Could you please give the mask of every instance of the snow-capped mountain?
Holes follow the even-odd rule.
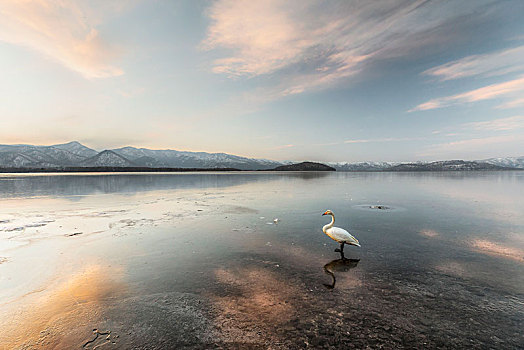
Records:
[[[86,147],[77,142],[70,142],[70,143],[51,146],[15,145],[0,145],[0,165],[4,167],[42,167],[73,166],[89,157],[97,154],[96,151]]]
[[[425,162],[420,161],[418,162],[367,162],[349,163],[347,162],[325,163],[335,168],[338,171],[442,171],[465,170],[498,170],[502,168],[524,169],[524,157],[510,157],[506,158],[493,158],[489,159],[472,161],[456,160]]]
[[[49,146],[17,145],[0,145],[0,168],[45,168],[58,169],[72,167],[137,167],[160,168],[234,168],[244,170],[264,170],[273,169],[279,166],[297,163],[289,161],[281,162],[263,159],[248,158],[224,153],[191,152],[172,150],[153,150],[144,148],[126,147],[99,152],[74,141],[68,143]],[[325,163],[339,171],[438,171],[461,170],[492,170],[512,168],[517,169],[524,169],[524,157],[514,157],[512,158],[494,158],[477,161],[450,161],[403,163],[381,162],[367,162],[351,163],[347,162]]]
[[[110,150],[105,150],[95,155],[80,162],[77,166],[88,167],[131,167],[138,165],[124,157]]]
[[[14,152],[0,152],[0,167],[12,167],[16,168],[29,167],[33,167],[37,166],[37,162],[30,158],[22,154]]]
[[[359,162],[355,163],[343,162],[332,162],[325,164],[332,166],[338,171],[383,171],[388,169],[401,163],[387,162]]]
[[[152,150],[144,148],[126,147],[98,152],[74,141],[69,143],[50,146],[16,145],[0,145],[0,167],[7,168],[53,168],[76,167],[144,167],[199,168],[235,168],[245,170],[257,170],[272,169],[285,163],[262,159],[247,158],[223,153],[189,152],[170,150]]]
[[[271,169],[284,163],[269,160],[248,158],[222,153],[190,152],[171,150],[152,150],[143,148],[125,147],[124,148],[114,149],[114,152],[126,158],[139,166],[156,167],[202,168],[235,168],[245,170],[255,170]]]
[[[479,161],[495,165],[500,166],[511,168],[513,168],[524,169],[524,157],[507,157],[503,158],[492,158]]]
[[[55,145],[53,146],[52,147],[61,149],[82,157],[90,157],[95,156],[98,152],[92,149],[87,147],[76,141],[73,141],[68,143]]]
[[[388,171],[475,171],[502,170],[506,168],[500,166],[484,162],[476,161],[450,160],[448,161],[439,161],[423,163],[422,162],[410,163],[404,163],[393,166],[388,169]]]

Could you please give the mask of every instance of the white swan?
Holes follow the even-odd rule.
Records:
[[[343,252],[344,246],[346,244],[350,245],[354,245],[360,247],[359,241],[354,237],[347,231],[341,228],[337,227],[333,227],[335,220],[334,213],[330,210],[328,210],[321,215],[332,215],[332,221],[328,224],[323,227],[322,231],[332,239],[340,243],[340,249],[335,249],[336,252]]]

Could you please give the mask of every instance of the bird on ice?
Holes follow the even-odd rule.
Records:
[[[340,243],[340,248],[335,249],[335,252],[339,252],[343,253],[344,245],[346,244],[350,245],[354,245],[360,247],[359,241],[347,231],[341,228],[337,227],[333,227],[335,220],[334,214],[331,210],[327,210],[321,215],[331,215],[332,219],[330,223],[323,226],[323,232],[327,235],[332,239]]]

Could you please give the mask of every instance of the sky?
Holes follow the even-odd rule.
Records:
[[[250,157],[283,160],[342,161],[400,161],[460,159],[468,160],[524,155],[524,1],[455,0],[443,1],[390,0],[386,1],[256,0],[176,1],[146,0],[0,0],[0,144],[28,144],[49,145],[76,140],[97,150],[127,146],[194,151],[221,152]]]

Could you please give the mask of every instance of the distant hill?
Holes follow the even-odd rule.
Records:
[[[108,167],[133,167],[137,166],[137,164],[118,154],[110,150],[106,150],[99,153],[92,157],[88,158],[84,160],[78,164],[79,166],[92,167],[99,167],[103,166]]]
[[[0,166],[5,167],[59,167],[77,164],[89,157],[97,154],[97,152],[84,146],[77,142],[71,142],[66,144],[50,146],[16,145],[0,145]]]
[[[397,165],[402,163],[384,162],[359,162],[355,163],[343,162],[333,162],[329,163],[326,163],[330,166],[334,167],[338,171],[350,171],[354,172],[367,171],[367,172],[372,171],[385,171],[393,166]]]
[[[45,169],[49,168],[58,169],[82,167],[131,167],[154,168],[201,168],[210,169],[214,168],[221,169],[260,170],[269,170],[286,163],[262,159],[249,158],[223,153],[189,152],[173,150],[152,150],[144,148],[126,147],[98,152],[76,141],[67,143],[49,146],[17,145],[0,145],[0,168],[18,168]]]
[[[179,169],[183,168],[206,169],[270,170],[321,171],[334,169],[338,171],[440,171],[524,169],[524,157],[489,158],[484,160],[468,161],[459,160],[447,161],[405,163],[381,162],[337,162],[320,164],[330,169],[319,168],[315,165],[306,165],[319,163],[305,162],[297,164],[289,161],[282,162],[263,159],[249,158],[223,153],[192,152],[172,150],[153,150],[144,148],[126,147],[98,152],[75,141],[67,143],[47,146],[24,145],[0,145],[0,166],[4,171],[22,169],[53,169],[60,171],[85,167],[98,168],[118,168],[122,167]]]
[[[336,171],[336,169],[327,165],[321,163],[309,162],[301,162],[301,163],[285,165],[279,166],[272,170],[279,171]]]
[[[87,147],[76,141],[73,141],[68,143],[51,146],[52,147],[64,150],[81,157],[90,157],[94,156],[99,153],[98,152],[92,149]]]
[[[513,168],[524,169],[524,157],[508,157],[504,158],[492,158],[483,160],[480,162],[483,162],[491,164],[508,168]]]
[[[507,168],[492,164],[475,161],[452,160],[448,161],[439,161],[427,163],[408,163],[396,165],[389,168],[388,167],[388,171],[466,171],[507,170]]]
[[[222,153],[191,152],[171,150],[152,150],[144,148],[124,147],[125,148],[113,149],[114,152],[141,166],[156,167],[202,168],[235,168],[243,170],[268,170],[283,164],[282,162],[260,159],[248,158]]]

